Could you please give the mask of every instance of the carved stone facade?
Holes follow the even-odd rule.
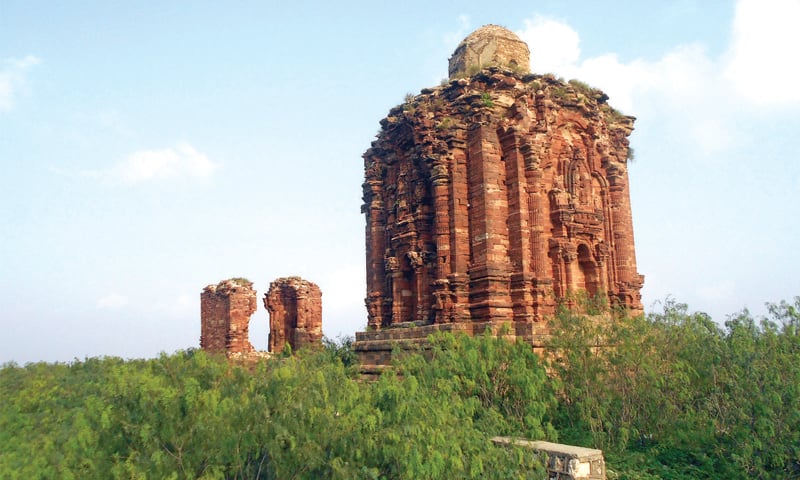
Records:
[[[256,292],[252,287],[252,282],[244,279],[237,278],[222,281],[216,285],[209,285],[201,292],[201,328],[200,347],[205,350],[231,354],[250,353],[255,350],[249,340],[248,332],[251,315],[256,311]]]
[[[281,352],[288,343],[294,351],[305,346],[321,344],[322,336],[322,318],[321,289],[315,284],[297,277],[287,277],[273,281],[264,297],[263,302],[269,313],[270,321],[270,328],[268,348],[270,352]]]
[[[420,95],[391,110],[371,148],[364,155],[363,212],[366,218],[368,328],[373,332],[399,325],[468,325],[468,330],[479,331],[488,326],[513,321],[516,335],[531,338],[543,327],[538,323],[572,292],[606,295],[611,302],[640,312],[643,277],[637,274],[627,172],[628,140],[635,118],[623,116],[606,104],[608,96],[579,82],[566,83],[549,75],[519,74],[507,68],[490,67],[468,78],[455,78],[442,87],[423,89]],[[520,56],[516,63],[521,66],[528,58]]]

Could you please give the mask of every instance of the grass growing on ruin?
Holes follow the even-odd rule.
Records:
[[[576,79],[571,79],[568,83],[575,88],[578,92],[588,96],[592,96],[595,92],[597,90],[584,82]]]
[[[488,92],[484,92],[481,96],[481,101],[484,107],[486,107],[490,108],[494,106],[494,103],[492,99],[490,94]]]

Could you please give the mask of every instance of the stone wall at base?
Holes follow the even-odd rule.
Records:
[[[353,349],[359,361],[361,372],[368,375],[378,374],[391,364],[393,350],[408,351],[424,350],[428,342],[429,336],[439,333],[448,333],[474,335],[484,333],[487,329],[496,335],[505,332],[505,336],[512,340],[516,338],[520,338],[531,344],[534,349],[542,348],[549,333],[544,324],[527,324],[508,322],[502,323],[459,323],[420,325],[413,324],[388,329],[372,330],[356,333]]]

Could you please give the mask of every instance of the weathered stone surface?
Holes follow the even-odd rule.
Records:
[[[360,333],[355,346],[361,355],[384,355],[381,340],[401,340],[393,327],[460,324],[473,333],[511,322],[513,334],[533,342],[547,331],[541,320],[555,311],[556,304],[576,292],[607,296],[610,302],[641,312],[640,291],[644,278],[637,273],[627,173],[628,141],[635,120],[611,109],[604,94],[579,82],[566,83],[549,75],[518,74],[506,68],[490,67],[470,77],[453,80],[448,85],[429,89],[389,112],[373,145],[364,155],[363,211],[366,217],[368,332]],[[493,28],[484,27],[461,43],[468,53],[474,37],[487,44],[506,42],[505,30],[491,39]],[[470,62],[469,56],[457,50],[450,62]]]
[[[272,282],[263,301],[270,315],[269,352],[281,352],[288,343],[293,351],[306,346],[320,344],[322,337],[322,316],[321,289],[315,284],[297,277],[279,278]]]
[[[507,67],[517,71],[528,71],[530,64],[530,52],[527,44],[521,40],[518,36],[506,28],[495,25],[485,25],[466,37],[458,46],[449,60],[449,75],[451,79],[471,73],[472,69],[479,69],[491,66]]]
[[[255,351],[249,340],[248,333],[250,317],[256,310],[256,292],[252,287],[253,283],[241,277],[222,281],[216,285],[208,285],[201,294],[201,330],[200,345],[202,349],[217,352],[224,352],[230,354],[247,354]]]

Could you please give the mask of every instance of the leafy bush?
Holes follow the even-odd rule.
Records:
[[[793,305],[784,302],[769,306],[770,317],[756,321],[746,310],[730,316],[723,329],[702,313],[689,313],[686,305],[667,299],[662,311],[645,316],[628,317],[610,312],[599,316],[581,315],[561,310],[553,323],[550,366],[562,381],[558,409],[553,414],[555,426],[567,443],[590,444],[605,449],[612,463],[622,472],[620,478],[794,478],[800,475],[800,374],[800,296]]]
[[[591,299],[576,297],[552,319],[552,337],[545,363],[527,344],[486,335],[475,337],[444,335],[431,337],[428,350],[409,353],[375,383],[364,382],[357,376],[350,339],[326,340],[323,348],[250,364],[233,364],[223,357],[192,349],[148,360],[125,360],[111,357],[53,364],[3,365],[0,374],[0,478],[104,479],[109,478],[385,479],[404,478],[543,478],[541,466],[529,451],[496,447],[488,439],[498,434],[604,448],[610,478],[630,479],[759,478],[800,478],[800,297],[769,306],[767,318],[755,319],[747,310],[731,315],[722,327],[701,312],[689,313],[688,306],[669,300],[648,316],[629,317]]]

